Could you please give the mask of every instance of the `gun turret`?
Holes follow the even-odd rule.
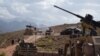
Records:
[[[91,25],[92,23],[92,26],[95,26],[100,28],[100,23],[93,20],[92,15],[88,14],[84,17],[77,14],[73,13],[69,11],[59,7],[55,5],[53,6],[55,7],[62,10],[71,14],[79,18],[86,23]]]

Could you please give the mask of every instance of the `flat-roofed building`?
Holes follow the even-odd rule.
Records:
[[[52,29],[51,35],[57,36],[62,34],[61,33],[61,32],[69,28],[74,28],[72,27],[76,28],[80,28],[82,26],[79,24],[61,24],[63,25],[59,25],[50,27],[51,31]]]

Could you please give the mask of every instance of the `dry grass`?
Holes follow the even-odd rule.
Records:
[[[90,43],[94,42],[92,41],[92,37],[91,36],[79,37],[80,38],[69,39],[69,37],[54,37],[50,36],[52,37],[49,37],[45,38],[47,37],[39,39],[36,43],[37,46],[39,51],[58,51],[58,48],[62,48],[63,49],[66,43],[69,43],[69,40],[71,40],[72,43],[75,43],[76,39],[77,40],[88,42],[92,42]]]
[[[44,37],[46,38],[42,38],[37,41],[36,44],[40,52],[41,51],[58,51],[58,48],[63,48],[66,42],[67,44],[68,42],[68,37],[62,37],[64,38],[58,37]]]

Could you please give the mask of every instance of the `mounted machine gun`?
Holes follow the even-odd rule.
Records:
[[[93,16],[89,14],[85,14],[87,15],[84,17],[77,14],[73,13],[69,11],[59,7],[55,5],[53,6],[55,7],[69,13],[81,19],[80,21],[82,22],[82,29],[83,27],[82,31],[83,29],[82,33],[83,37],[85,35],[86,29],[95,30],[97,27],[100,28],[100,23],[93,20]]]

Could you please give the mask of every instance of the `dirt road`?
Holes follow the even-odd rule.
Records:
[[[9,46],[6,48],[2,48],[0,49],[0,53],[5,53],[5,56],[12,56],[13,53],[15,49],[16,45],[19,45],[17,44]],[[43,36],[35,35],[31,35],[33,36],[26,36],[29,38],[25,39],[24,38],[25,42],[32,43],[33,43],[37,40]]]
[[[35,35],[31,36],[28,36],[30,37],[24,40],[24,41],[29,43],[33,43],[37,40],[43,36],[40,35]]]

